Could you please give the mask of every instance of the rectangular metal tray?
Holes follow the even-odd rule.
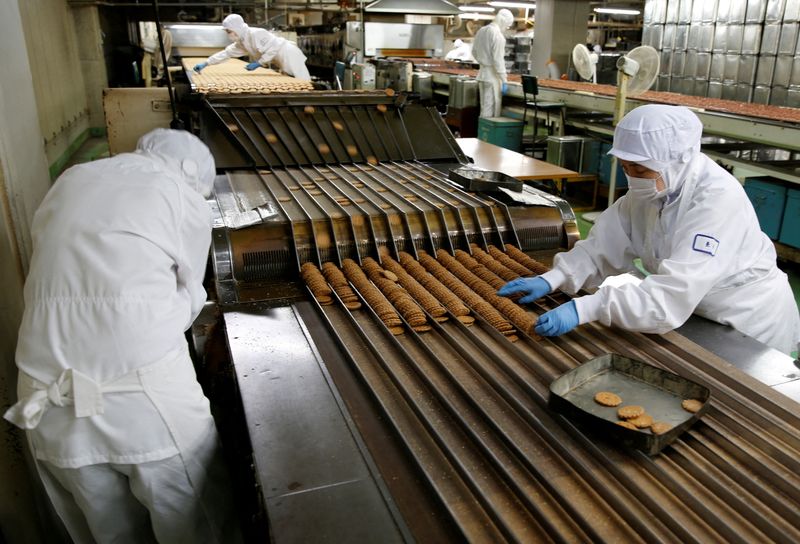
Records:
[[[467,166],[450,170],[449,175],[449,179],[461,185],[465,190],[473,192],[485,192],[496,191],[500,187],[519,192],[523,190],[523,183],[519,180],[513,177],[502,173]]]
[[[699,419],[709,409],[710,391],[705,387],[682,377],[640,361],[616,354],[603,354],[561,375],[550,384],[549,404],[552,409],[562,414],[588,432],[604,437],[627,448],[640,450],[649,455],[657,454]],[[632,430],[618,425],[617,409],[629,405],[640,405],[654,420],[672,424],[671,430],[659,435],[654,434],[648,429]],[[601,391],[613,392],[622,398],[622,404],[616,407],[605,407],[594,401],[594,395]],[[696,413],[688,412],[680,406],[684,399],[696,399],[704,404]]]

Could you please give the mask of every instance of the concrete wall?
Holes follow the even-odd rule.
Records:
[[[48,164],[53,164],[73,149],[75,143],[82,135],[86,136],[89,125],[89,111],[86,90],[78,47],[78,41],[72,12],[65,0],[24,0],[18,2],[24,33],[24,44],[27,50],[39,118],[40,129],[44,139]]]
[[[32,251],[30,229],[35,211],[51,185],[49,167],[70,150],[90,126],[89,104],[93,93],[87,93],[79,51],[74,19],[66,0],[5,0],[0,3],[0,51],[14,53],[0,55],[0,171],[0,283],[4,288],[0,303],[0,414],[16,401],[16,368],[14,361],[17,333],[23,310],[23,287]],[[36,542],[63,542],[67,540],[34,472],[24,433],[0,419],[0,542],[12,544]],[[104,127],[100,97],[105,83],[96,77],[93,81],[97,113],[91,120]],[[86,40],[97,40],[98,34],[86,35]]]
[[[533,60],[532,74],[544,78],[549,77],[547,63],[551,60],[555,61],[561,74],[566,73],[570,61],[571,51],[576,43],[585,43],[587,33],[590,4],[588,0],[536,0],[535,25],[532,56]]]
[[[103,47],[104,42],[97,6],[73,6],[70,11],[74,22],[74,26],[77,36],[78,54],[80,65],[80,70],[83,76],[85,87],[86,106],[88,111],[88,124],[93,129],[101,129],[105,127],[102,92],[107,85],[108,80]]]

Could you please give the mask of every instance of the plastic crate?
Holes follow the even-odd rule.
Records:
[[[756,212],[762,231],[774,240],[778,239],[781,230],[781,226],[786,205],[786,195],[787,189],[777,180],[767,177],[745,178],[744,189]]]
[[[606,142],[600,145],[600,155],[598,177],[601,184],[606,185],[610,185],[611,171],[613,157],[608,154],[612,146]],[[615,187],[620,188],[627,188],[627,179],[622,169],[621,164],[618,159],[617,164],[617,174],[615,182]]]
[[[786,197],[786,201],[781,228],[779,241],[784,244],[800,249],[800,190],[794,189],[788,189]]]
[[[523,121],[505,117],[494,117],[490,118],[479,118],[478,127],[478,139],[515,151],[519,151],[521,146],[523,126]]]

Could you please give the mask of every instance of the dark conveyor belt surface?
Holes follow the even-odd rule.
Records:
[[[444,514],[469,541],[574,542],[578,541],[635,542],[796,542],[800,537],[799,421],[796,404],[743,374],[678,335],[655,336],[629,333],[596,325],[584,325],[562,337],[537,341],[525,336],[513,344],[479,318],[470,328],[454,319],[433,325],[433,331],[392,336],[366,308],[352,313],[336,304],[316,307],[331,336],[314,338],[316,343],[335,341],[348,362],[343,368],[330,368],[337,384],[343,374],[353,373],[367,389],[371,407],[344,398],[357,422],[364,420],[360,412],[377,407],[382,420],[399,439],[418,474],[417,478],[384,478],[394,497],[433,492]],[[712,389],[712,406],[702,420],[657,457],[624,451],[596,436],[587,436],[547,408],[548,384],[561,373],[605,352],[615,352],[654,364],[703,384]],[[391,458],[365,433],[364,438],[382,473],[392,474]],[[564,301],[548,298],[540,301],[539,313]],[[414,522],[406,516],[413,533]]]

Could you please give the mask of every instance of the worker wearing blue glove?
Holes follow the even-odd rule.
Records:
[[[200,73],[204,68],[208,66],[208,64],[207,62],[203,62],[195,65],[193,69],[194,69],[195,72]]]
[[[306,57],[295,43],[261,28],[251,28],[239,14],[229,14],[222,22],[222,26],[232,41],[226,48],[210,56],[206,61],[210,65],[218,64],[232,58],[239,58],[247,56],[254,60],[245,66],[248,71],[252,71],[261,66],[270,66],[300,80],[310,81],[311,77],[306,66]]]
[[[558,336],[567,333],[576,327],[579,323],[579,319],[576,306],[574,301],[571,301],[543,314],[539,317],[534,330],[538,334],[545,336]]]
[[[534,278],[518,278],[509,282],[496,293],[501,296],[509,296],[518,293],[525,293],[527,294],[518,301],[522,304],[530,303],[548,294],[553,290],[549,283],[543,277],[538,276]]]
[[[481,65],[476,79],[479,85],[480,107],[480,118],[500,117],[502,106],[502,95],[505,94],[503,85],[507,80],[507,73],[504,56],[506,41],[504,33],[514,24],[514,15],[507,9],[500,9],[491,23],[484,26],[476,33],[473,43],[472,53],[476,61]]]
[[[595,322],[631,331],[660,334],[682,326],[693,313],[739,331],[783,353],[791,353],[800,339],[800,314],[785,273],[777,267],[773,242],[760,229],[757,214],[739,182],[700,150],[704,125],[694,112],[683,106],[648,104],[633,109],[616,125],[610,154],[618,158],[628,181],[628,192],[598,217],[587,238],[577,242],[571,250],[555,254],[552,269],[540,275],[553,289],[578,294],[571,302],[541,316],[536,332],[543,334],[559,334],[579,323]],[[634,260],[638,258],[650,274],[638,284],[604,285],[605,278],[636,270]]]
[[[507,95],[508,90],[508,86],[507,82],[504,82],[502,83],[501,92],[503,96]]]

